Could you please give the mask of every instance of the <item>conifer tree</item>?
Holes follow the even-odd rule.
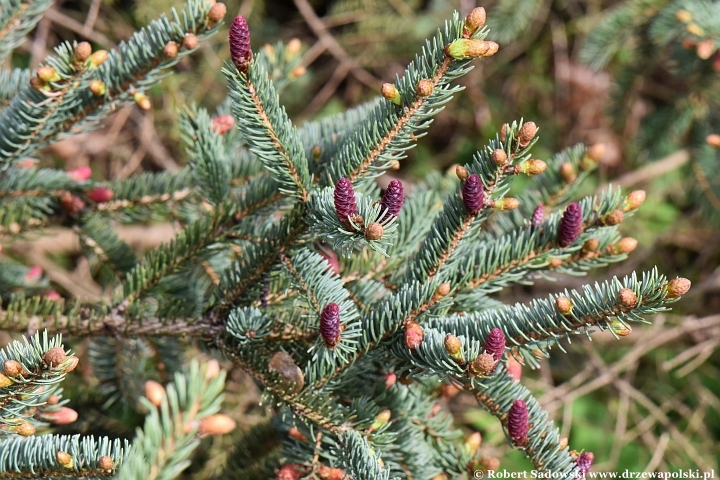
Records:
[[[434,174],[411,189],[394,180],[383,193],[373,180],[404,159],[443,106],[462,88],[457,80],[499,48],[490,39],[481,7],[462,19],[457,13],[429,39],[401,77],[381,87],[383,97],[341,114],[295,127],[280,103],[278,94],[295,65],[283,45],[254,52],[247,20],[237,16],[230,25],[230,59],[224,67],[230,98],[215,115],[188,105],[180,123],[188,167],[176,173],[153,173],[107,182],[91,181],[87,172],[38,169],[23,161],[57,140],[89,129],[115,108],[133,103],[145,110],[151,100],[142,92],[218,27],[226,10],[221,3],[191,0],[181,12],[154,22],[112,52],[92,51],[88,44],[64,44],[36,70],[4,73],[0,122],[0,225],[4,235],[36,234],[51,224],[71,226],[78,232],[85,256],[112,275],[106,300],[66,298],[51,290],[42,272],[4,257],[0,266],[0,329],[27,334],[0,352],[0,478],[175,478],[195,460],[193,454],[204,437],[232,432],[236,423],[220,411],[225,376],[216,361],[183,363],[180,351],[189,338],[252,376],[275,415],[271,421],[255,426],[237,443],[221,476],[229,478],[440,479],[497,468],[497,461],[483,456],[478,433],[463,439],[449,412],[436,408],[442,383],[464,388],[503,425],[509,444],[523,452],[538,470],[584,476],[594,457],[580,445],[569,447],[528,389],[512,374],[512,361],[535,367],[574,335],[609,330],[618,336],[681,297],[691,286],[684,278],[669,279],[654,269],[509,307],[491,295],[505,287],[555,273],[581,274],[625,259],[638,242],[620,237],[617,227],[643,204],[644,192],[609,189],[598,195],[575,199],[578,186],[597,164],[599,149],[576,145],[544,161],[531,156],[539,130],[533,122],[511,121],[468,163],[443,176]],[[51,433],[92,411],[104,415],[140,415],[143,424],[129,442],[103,437]],[[87,362],[98,385],[99,402],[81,410],[68,407],[77,399],[63,399],[60,385],[81,362],[62,341],[89,338]],[[173,220],[183,227],[174,239],[139,258],[114,230],[115,223],[142,223],[157,219]],[[36,4],[16,3],[1,18],[14,45],[41,15]],[[516,198],[507,197],[513,179],[527,174],[536,180]]]

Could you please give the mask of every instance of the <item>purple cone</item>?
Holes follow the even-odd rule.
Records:
[[[381,201],[381,211],[387,210],[387,213],[381,215],[381,221],[391,216],[398,217],[404,201],[404,189],[402,183],[398,180],[392,180],[389,184],[387,189],[383,195]]]
[[[484,206],[484,191],[481,179],[477,174],[471,174],[465,181],[462,188],[462,194],[463,202],[468,212],[473,215],[479,212]]]
[[[561,220],[558,231],[558,245],[563,248],[569,246],[580,234],[582,227],[583,216],[581,206],[575,202],[568,205]]]
[[[544,208],[543,204],[539,204],[533,212],[531,220],[531,224],[533,228],[537,228],[543,223],[544,219]]]
[[[506,339],[504,333],[498,328],[493,328],[490,332],[486,339],[484,347],[484,353],[492,354],[495,361],[499,361],[503,356],[506,344]]]
[[[230,27],[229,34],[229,43],[231,55],[231,59],[238,69],[246,72],[248,64],[252,58],[249,29],[245,17],[238,15],[233,21]]]
[[[320,333],[326,346],[332,349],[340,342],[340,323],[339,306],[335,303],[330,303],[322,311],[320,319]]]
[[[527,438],[529,427],[529,415],[527,407],[524,401],[519,399],[513,403],[508,413],[507,425],[508,427],[509,436],[517,443]]]
[[[334,203],[337,215],[342,224],[348,224],[348,217],[355,215],[358,212],[352,183],[346,178],[340,178],[335,186],[334,197]]]
[[[594,456],[592,452],[583,452],[577,457],[576,462],[578,469],[579,477],[584,478],[586,473],[589,472],[592,465],[594,461]]]

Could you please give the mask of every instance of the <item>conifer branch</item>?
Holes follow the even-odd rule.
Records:
[[[0,64],[21,43],[24,41],[25,37],[34,27],[39,21],[46,10],[52,6],[53,2],[50,0],[10,0],[3,3],[0,13]]]
[[[130,448],[128,442],[117,439],[113,440],[106,437],[95,438],[91,436],[70,435],[44,435],[28,438],[15,438],[2,441],[2,449],[0,449],[0,478],[10,479],[21,478],[97,477],[101,478],[117,476],[118,467],[127,460]],[[68,456],[58,455],[63,453]]]

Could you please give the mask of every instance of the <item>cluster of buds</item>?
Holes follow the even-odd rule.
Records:
[[[483,346],[483,352],[470,362],[468,369],[469,373],[474,376],[479,377],[491,375],[495,370],[498,364],[503,357],[506,344],[506,339],[502,330],[498,328],[493,328],[488,335]]]

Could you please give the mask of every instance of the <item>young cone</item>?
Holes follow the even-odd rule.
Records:
[[[334,202],[335,208],[338,218],[342,224],[349,228],[350,224],[348,218],[358,213],[352,182],[346,178],[340,178],[335,186],[334,197]]]
[[[464,183],[462,189],[462,198],[467,211],[472,215],[476,214],[483,208],[484,202],[484,189],[480,177],[476,174],[471,174]]]
[[[404,200],[404,189],[402,183],[398,180],[394,179],[389,184],[381,199],[381,211],[385,211],[385,213],[381,214],[381,221],[393,217],[397,217],[401,210]]]
[[[522,447],[527,443],[528,439],[527,437],[529,429],[529,413],[526,405],[524,401],[518,398],[512,405],[508,413],[507,422],[508,433],[510,437],[517,446]]]
[[[495,361],[501,360],[503,356],[506,344],[506,339],[504,333],[498,328],[493,328],[486,339],[485,345],[483,346],[484,352],[492,355]]]
[[[558,231],[558,245],[563,248],[569,246],[580,234],[582,227],[582,209],[578,203],[574,202],[567,207],[562,217]]]
[[[232,61],[240,72],[247,72],[248,66],[252,59],[252,53],[250,43],[250,36],[248,24],[244,16],[238,14],[233,21],[230,27],[229,34],[229,42],[231,57]]]
[[[326,346],[331,349],[334,349],[340,341],[341,335],[340,330],[340,325],[339,306],[335,303],[330,303],[322,310],[320,321],[320,334]]]

